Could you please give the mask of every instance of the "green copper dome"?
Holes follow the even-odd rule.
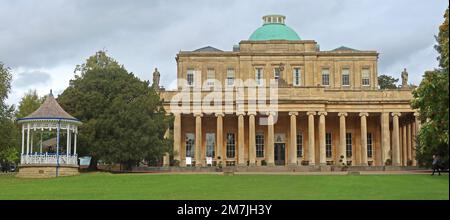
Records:
[[[301,40],[297,33],[292,29],[284,24],[285,17],[281,15],[268,15],[263,17],[264,22],[263,26],[254,31],[248,40],[254,41],[275,40]]]

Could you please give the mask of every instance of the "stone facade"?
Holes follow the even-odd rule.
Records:
[[[225,165],[246,166],[276,165],[287,166],[316,165],[343,165],[362,166],[391,164],[395,166],[415,165],[414,152],[414,139],[421,124],[409,103],[412,97],[411,89],[387,90],[379,90],[377,85],[378,67],[378,53],[374,51],[362,51],[343,47],[328,51],[322,51],[314,40],[279,40],[241,41],[232,51],[211,50],[181,51],[176,55],[177,65],[178,88],[174,91],[161,91],[166,110],[175,116],[173,129],[175,160],[180,161],[180,166],[186,166],[186,156],[190,156],[197,166],[205,166],[212,148],[214,152],[213,162]],[[265,97],[270,100],[269,94],[273,89],[268,82],[277,79],[276,111],[266,108],[257,108],[249,89],[255,87],[265,92]],[[181,91],[187,91],[188,101],[181,105],[177,102],[173,105],[175,97],[180,96]],[[220,102],[205,106],[213,92]],[[187,145],[196,150],[191,154],[186,152]],[[257,84],[238,83],[244,81],[253,80]],[[231,103],[232,108],[226,108],[228,99]]]

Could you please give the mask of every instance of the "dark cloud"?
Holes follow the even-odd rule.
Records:
[[[20,88],[24,88],[29,87],[31,88],[40,84],[43,85],[47,84],[51,79],[50,74],[45,72],[35,71],[31,72],[25,72],[19,73],[17,78],[13,80],[13,84],[12,82],[13,87]]]
[[[230,0],[219,0],[215,1],[203,0],[184,1],[180,0],[135,0],[131,1],[113,0],[41,0],[37,1],[19,0],[1,0],[0,5],[0,60],[10,67],[31,70],[45,69],[51,76],[53,84],[47,88],[67,85],[73,68],[98,50],[106,48],[112,56],[142,79],[150,81],[152,71],[156,66],[161,71],[161,85],[169,86],[176,77],[176,63],[174,57],[179,50],[192,50],[208,45],[224,50],[231,50],[233,45],[247,39],[262,22],[261,17],[266,14],[278,13],[286,15],[288,25],[298,32],[302,39],[315,40],[320,44],[322,50],[330,50],[342,45],[363,50],[376,50],[380,53],[379,73],[396,74],[401,72],[402,66],[410,67],[411,79],[420,80],[416,75],[421,75],[425,68],[430,69],[437,66],[435,56],[422,52],[434,44],[434,36],[443,20],[442,16],[449,3],[444,0],[425,1],[421,0],[385,0],[381,1],[365,0],[341,0],[337,1],[323,0],[288,0],[284,1],[274,0],[265,1],[253,0],[246,1]],[[55,69],[61,70],[61,66],[67,67],[64,71],[65,76],[61,77],[62,72],[51,72],[46,70]],[[424,65],[418,66],[418,61]]]

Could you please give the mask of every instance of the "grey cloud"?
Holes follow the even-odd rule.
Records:
[[[110,0],[42,0],[38,1],[18,0],[1,0],[0,5],[0,60],[13,68],[18,67],[29,69],[49,69],[80,64],[97,50],[106,48],[112,56],[142,79],[150,80],[153,69],[157,66],[161,73],[161,83],[167,87],[176,77],[176,68],[175,55],[180,50],[192,50],[208,45],[224,50],[231,50],[233,45],[247,39],[253,31],[262,24],[261,17],[266,14],[278,13],[286,15],[288,25],[298,32],[302,39],[315,40],[321,45],[322,50],[329,50],[343,45],[362,50],[376,50],[380,52],[379,73],[395,74],[387,71],[396,70],[398,66],[421,62],[430,68],[438,66],[434,57],[415,56],[421,51],[435,43],[433,38],[443,20],[442,16],[448,4],[445,0],[428,1],[418,0],[377,1],[367,0],[348,0],[332,1],[326,0],[310,1],[306,0],[266,1],[252,0],[246,1],[220,0],[216,1],[202,0],[185,1],[177,0],[156,1],[136,0],[132,1]],[[424,70],[417,66],[409,72],[421,75]],[[410,77],[415,80],[420,77]]]
[[[25,72],[19,73],[17,78],[13,80],[13,87],[19,88],[32,87],[40,84],[44,84],[48,83],[51,79],[50,75],[47,73],[38,71],[34,71],[32,72]]]

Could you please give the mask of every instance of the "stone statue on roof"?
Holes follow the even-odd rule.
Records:
[[[153,82],[152,86],[155,90],[159,90],[160,88],[159,84],[160,82],[160,74],[157,68],[156,67],[153,73]]]
[[[401,74],[402,82],[402,88],[408,88],[408,73],[405,67],[404,70]]]

